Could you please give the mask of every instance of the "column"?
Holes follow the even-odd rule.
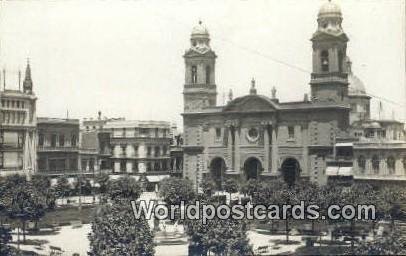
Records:
[[[234,170],[238,172],[240,172],[240,127],[236,127],[235,130],[235,142],[234,146],[235,150],[235,159]]]
[[[264,138],[264,173],[269,172],[269,156],[270,152],[269,137],[268,128],[269,128],[268,124],[263,124]]]
[[[272,163],[271,172],[275,174],[277,174],[278,166],[278,160],[279,156],[278,151],[278,144],[276,132],[277,127],[272,127]]]
[[[228,166],[226,166],[232,169],[234,168],[233,164],[233,160],[232,143],[232,135],[231,126],[229,126],[228,129],[228,135],[227,148],[229,161],[228,162]]]
[[[302,154],[303,162],[302,170],[303,174],[305,173],[309,174],[309,168],[308,159],[309,155],[308,150],[308,140],[309,136],[307,136],[308,130],[306,125],[303,125],[302,128],[302,144],[303,150]]]

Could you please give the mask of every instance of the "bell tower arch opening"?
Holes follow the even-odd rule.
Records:
[[[290,186],[294,184],[298,179],[300,174],[300,165],[298,161],[294,158],[288,158],[284,160],[281,166],[281,170],[282,176],[285,182]]]
[[[220,157],[217,157],[213,159],[210,164],[210,172],[211,176],[215,183],[216,189],[221,190],[225,175],[226,165],[224,159]]]
[[[244,163],[244,173],[247,180],[253,179],[257,179],[262,171],[262,165],[260,161],[255,157],[249,157]]]

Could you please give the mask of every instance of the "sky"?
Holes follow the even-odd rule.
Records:
[[[275,85],[280,101],[302,100],[304,94],[310,91],[310,77],[312,52],[310,39],[317,26],[317,13],[324,0],[156,0],[110,0],[0,1],[0,67],[6,69],[6,88],[18,88],[18,69],[25,70],[26,58],[30,59],[35,92],[38,97],[37,116],[81,118],[96,117],[99,109],[103,116],[145,120],[165,120],[182,125],[184,70],[183,54],[190,46],[190,32],[200,19],[210,32],[212,48],[218,56],[216,64],[216,81],[218,92],[218,104],[223,104],[225,96],[231,88],[235,97],[248,94],[251,78],[255,78],[258,94],[271,96],[271,88]],[[390,118],[405,119],[406,92],[405,87],[405,4],[403,0],[336,0],[343,10],[343,28],[350,39],[347,52],[353,63],[353,71],[365,84],[368,93],[384,98],[382,118]],[[371,108],[373,117],[378,117],[378,100],[374,97]]]

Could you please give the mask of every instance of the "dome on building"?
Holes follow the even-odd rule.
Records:
[[[329,1],[323,4],[319,10],[318,16],[320,17],[323,16],[341,16],[342,13],[339,5],[329,0]]]
[[[348,91],[349,95],[366,95],[366,91],[364,83],[355,75],[353,74],[352,69],[352,63],[349,57],[347,55],[344,61],[345,63],[345,69],[348,74],[348,78],[349,86]]]
[[[199,21],[199,24],[195,26],[192,30],[192,35],[191,33],[192,38],[201,37],[209,37],[209,33],[207,28],[202,24],[202,21]]]
[[[351,95],[365,95],[366,93],[365,87],[363,82],[356,76],[354,74],[350,73],[348,76],[349,88],[348,88],[350,96]]]

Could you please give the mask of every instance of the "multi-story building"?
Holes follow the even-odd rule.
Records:
[[[50,175],[73,174],[77,174],[80,169],[80,153],[79,126],[79,119],[38,118],[37,122],[38,138],[38,146],[37,150],[38,154],[38,173]]]
[[[300,177],[324,184],[327,178],[324,172],[326,168],[326,157],[332,155],[337,137],[348,137],[350,105],[349,84],[349,72],[346,53],[348,38],[342,26],[342,15],[340,7],[335,3],[327,2],[320,9],[317,19],[318,27],[311,40],[313,53],[313,70],[310,78],[311,98],[298,102],[280,102],[276,97],[276,89],[272,88],[272,97],[258,94],[253,79],[248,95],[232,99],[224,106],[218,106],[216,102],[215,61],[217,56],[211,47],[209,32],[201,23],[193,28],[190,47],[183,56],[185,61],[184,108],[183,118],[184,124],[184,176],[199,184],[205,175],[211,175],[220,187],[225,175],[233,175],[236,179],[273,178],[281,176],[290,184]]]
[[[169,151],[171,138],[170,135],[170,123],[162,121],[117,121],[107,123],[102,131],[110,133],[111,158],[113,163],[113,173],[147,173],[165,171],[169,171],[170,157]],[[107,148],[100,148],[101,152],[105,152]]]
[[[5,88],[5,80],[3,75],[4,83],[4,89],[0,93],[0,98],[1,102],[0,109],[0,175],[5,175],[15,173],[30,173],[36,171],[36,101],[37,99],[33,91],[33,84],[31,74],[30,64],[27,63],[23,85],[23,90],[11,90]]]

